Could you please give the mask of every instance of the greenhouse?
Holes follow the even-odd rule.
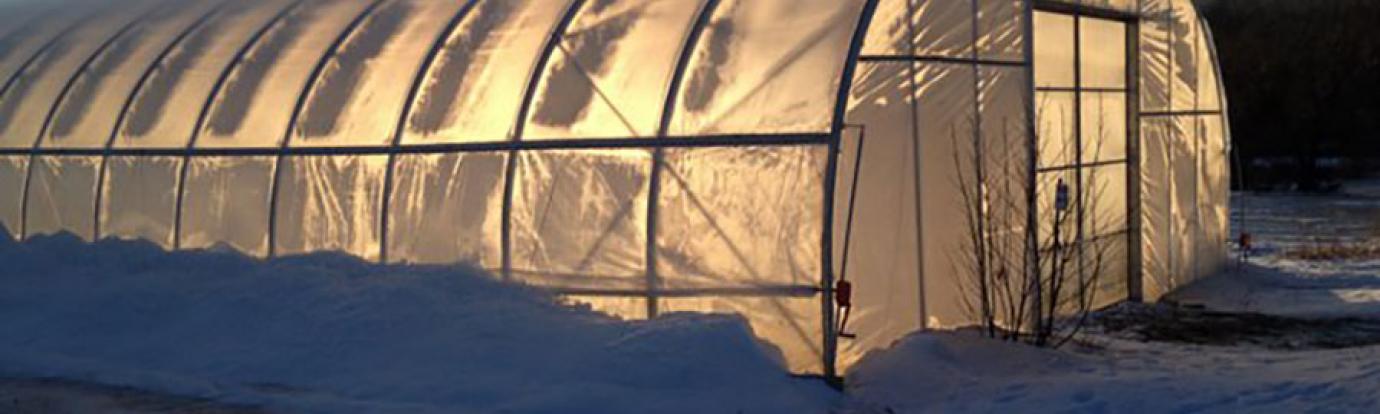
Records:
[[[1041,256],[1076,250],[1081,277],[1096,275],[1094,303],[1153,299],[1186,282],[1215,272],[1226,262],[1230,138],[1211,34],[1188,0],[65,0],[0,2],[0,223],[17,239],[68,231],[85,239],[143,239],[169,249],[230,249],[261,258],[333,251],[387,264],[467,264],[489,270],[498,277],[552,290],[573,302],[635,320],[673,312],[738,313],[801,374],[840,375],[863,355],[918,329],[960,326],[999,312],[975,310],[970,280],[999,284],[1015,274],[1041,274]]]

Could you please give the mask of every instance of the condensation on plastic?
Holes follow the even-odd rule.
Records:
[[[842,70],[864,2],[827,0],[725,0],[719,6],[696,47],[679,94],[670,133],[683,136],[706,134],[756,133],[764,131],[781,133],[827,132],[830,128]]]
[[[823,372],[822,362],[823,326],[820,299],[816,297],[800,298],[774,297],[731,297],[719,296],[666,299],[661,299],[661,307],[664,312],[684,312],[717,313],[741,315],[746,318],[754,334],[779,350],[785,367],[792,372],[818,373]]]
[[[313,85],[294,131],[292,145],[301,147],[344,146],[379,146],[391,144],[409,89],[403,86],[410,84],[435,41],[450,20],[467,2],[455,1],[392,0],[382,4],[342,44]]]
[[[231,64],[237,51],[263,26],[276,14],[288,6],[289,0],[266,0],[253,2],[233,1],[221,7],[215,15],[181,41],[171,52],[136,93],[113,146],[117,148],[174,148],[186,146],[192,135],[207,99],[224,69]]]
[[[268,250],[270,187],[273,178],[276,158],[272,157],[197,157],[191,159],[184,187],[180,238],[182,248],[207,248],[226,246],[256,257],[267,256]]]
[[[285,158],[282,163],[275,214],[276,224],[274,237],[277,255],[290,255],[326,251],[340,251],[369,260],[377,260],[380,252],[380,231],[381,204],[387,160],[386,156],[351,156],[297,156]]]
[[[172,248],[174,244],[175,217],[179,176],[183,159],[178,157],[138,157],[120,156],[107,159],[105,181],[102,186],[102,198],[100,215],[101,231],[98,237],[114,237],[124,239],[142,239],[151,241],[165,248]]]
[[[28,191],[25,236],[70,232],[88,241],[93,240],[95,195],[99,166],[102,158],[91,156],[49,156],[38,158],[32,167],[30,187]]]
[[[264,34],[243,61],[238,62],[233,73],[215,98],[196,146],[203,148],[248,147],[274,147],[281,144],[297,101],[318,62],[347,27],[369,3],[361,1],[308,1]]]
[[[179,34],[210,10],[215,3],[202,1],[186,1],[160,7],[111,43],[76,80],[71,89],[62,97],[47,134],[40,144],[45,147],[76,148],[102,148],[108,143],[120,112],[146,69]]]
[[[0,98],[0,147],[11,148],[28,148],[36,143],[47,118],[67,82],[80,70],[83,63],[106,41],[112,37],[123,27],[143,14],[155,1],[125,1],[121,6],[103,11],[103,18],[86,21],[59,35],[59,40],[35,59]]]
[[[629,0],[592,0],[585,3],[547,65],[525,128],[525,139],[600,137],[645,137],[657,134],[672,73],[676,66],[684,41],[701,7],[701,1]]]
[[[389,250],[387,256],[391,262],[440,264],[462,262],[485,268],[501,267],[501,229],[504,171],[508,153],[481,153],[399,155],[395,163],[393,176],[394,184],[390,201],[390,214],[387,238]]]
[[[531,71],[541,54],[551,32],[569,5],[569,0],[481,0],[450,37],[426,75],[422,88],[414,99],[412,111],[408,116],[403,144],[503,141],[511,139],[524,94],[531,76]]]
[[[7,231],[9,236],[18,239],[21,231],[21,215],[23,198],[24,182],[29,162],[29,156],[1,156],[0,161],[0,223]]]
[[[1075,20],[1073,16],[1046,12],[1035,12],[1034,17],[1034,53],[1036,86],[1067,88],[1074,87],[1076,82],[1075,63]]]
[[[647,202],[652,152],[645,150],[582,150],[578,151],[531,151],[518,154],[512,205],[512,253],[514,273],[530,283],[549,286],[595,288],[645,288]]]
[[[919,229],[916,217],[917,188],[915,181],[922,163],[916,163],[918,139],[915,135],[910,76],[912,63],[906,62],[861,63],[856,72],[848,118],[850,123],[867,125],[861,171],[855,163],[861,130],[853,128],[846,130],[840,158],[835,216],[835,263],[842,267],[845,231],[852,226],[847,272],[838,271],[837,276],[854,282],[854,307],[848,326],[858,337],[839,342],[839,367],[851,366],[870,350],[887,347],[898,338],[923,327],[924,315],[919,267]],[[848,222],[849,198],[855,191],[858,195],[852,224]],[[858,188],[851,185],[856,170],[858,175]]]

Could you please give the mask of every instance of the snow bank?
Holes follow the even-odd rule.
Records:
[[[1097,348],[1049,350],[996,341],[961,332],[911,335],[890,349],[870,356],[851,373],[850,393],[877,406],[877,410],[901,413],[945,412],[1126,412],[1151,413],[1227,412],[1282,413],[1309,412],[1380,412],[1380,347],[1325,351],[1281,352],[1249,348],[1184,346],[1162,343],[1149,344],[1102,338]]]
[[[63,235],[37,238],[21,244],[0,240],[0,327],[0,376],[51,376],[307,412],[693,412],[697,413],[824,412],[840,404],[841,397],[817,381],[790,378],[779,365],[779,356],[755,340],[742,318],[683,314],[642,322],[623,322],[586,309],[567,306],[541,291],[500,283],[472,268],[378,266],[344,256],[326,254],[261,261],[226,252],[168,252],[142,242],[104,241],[91,245]]]

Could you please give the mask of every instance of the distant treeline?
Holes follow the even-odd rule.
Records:
[[[1374,173],[1380,165],[1380,0],[1201,0],[1201,10],[1214,30],[1228,95],[1233,132],[1248,188],[1296,188],[1303,191],[1327,191],[1347,176]]]

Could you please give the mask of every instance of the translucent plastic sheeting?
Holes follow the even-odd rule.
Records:
[[[974,163],[976,140],[976,96],[977,76],[972,65],[960,64],[917,64],[916,77],[918,106],[917,121],[919,125],[922,217],[923,231],[925,302],[929,327],[946,327],[959,325],[975,319],[963,303],[962,285],[972,279],[968,264],[961,252],[966,247],[969,224],[966,219],[967,205],[960,194],[965,188],[970,194],[975,186]],[[928,194],[942,194],[946,196],[924,196]],[[966,178],[960,179],[960,171]]]
[[[971,58],[974,53],[974,8],[971,0],[882,0],[870,26],[863,53],[867,55],[900,55],[937,56],[959,58]],[[998,44],[1008,48],[1011,43],[1004,34],[994,34],[993,38],[984,42],[994,50]]]
[[[991,253],[988,265],[988,279],[991,284],[1018,290],[1022,287],[1009,276],[1019,274],[1027,266],[1026,255],[1029,246],[1027,236],[1029,203],[1026,191],[1030,164],[1028,152],[1030,143],[1026,111],[1029,103],[1030,78],[1024,68],[986,66],[978,68],[981,90],[980,134],[983,168],[981,181],[973,173],[969,190],[986,200],[986,214],[982,223],[989,236],[987,250]],[[997,320],[1010,321],[1012,310],[999,308],[994,311]],[[979,206],[980,200],[968,201],[968,208]],[[968,293],[979,287],[970,283]],[[972,254],[968,253],[968,261],[972,261]]]
[[[1088,204],[1085,210],[1085,237],[1100,237],[1127,231],[1128,202],[1127,197],[1127,167],[1123,164],[1111,164],[1084,169],[1082,181]]]
[[[389,145],[393,141],[395,129],[405,103],[410,84],[433,44],[452,17],[468,3],[464,1],[389,0],[383,3],[347,38],[315,81],[294,131],[293,146]]]
[[[1198,52],[1198,79],[1199,83],[1197,104],[1198,110],[1213,111],[1222,111],[1222,100],[1218,72],[1218,67],[1211,42],[1211,38],[1206,28],[1201,28],[1200,33],[1201,37]]]
[[[27,198],[25,236],[70,232],[88,241],[93,240],[95,195],[99,167],[101,162],[100,157],[52,156],[38,158],[34,164]]]
[[[681,47],[704,1],[631,0],[592,0],[586,2],[568,30],[546,68],[525,128],[525,138],[641,137],[657,135],[671,76],[681,52]]]
[[[1174,122],[1175,132],[1169,146],[1169,165],[1172,176],[1171,207],[1171,227],[1173,236],[1170,240],[1170,257],[1171,269],[1185,284],[1197,277],[1196,257],[1197,247],[1200,242],[1199,235],[1199,197],[1200,141],[1196,117],[1175,117]]]
[[[842,71],[864,2],[827,0],[723,0],[697,44],[677,100],[676,112],[670,129],[672,135],[776,132],[780,133],[829,131]]]
[[[265,0],[261,1],[231,1],[221,6],[214,16],[179,42],[152,73],[138,91],[128,109],[114,144],[118,148],[156,148],[185,147],[192,136],[202,110],[223,71],[231,66],[236,54],[254,34],[289,4],[290,0]]]
[[[1143,293],[1146,300],[1156,300],[1178,285],[1171,268],[1170,242],[1173,237],[1171,226],[1171,199],[1172,183],[1169,165],[1170,145],[1175,130],[1172,119],[1164,117],[1154,118],[1143,118],[1141,122],[1141,175],[1142,253]]]
[[[549,286],[603,289],[645,289],[647,202],[652,153],[647,150],[586,150],[582,151],[534,151],[518,153],[512,205],[512,251],[514,274],[530,283]]]
[[[113,40],[76,79],[71,88],[61,97],[47,134],[40,144],[45,147],[76,148],[103,148],[109,141],[120,111],[147,68],[179,34],[209,12],[215,4],[207,1],[186,1],[161,7],[145,17],[128,31]]]
[[[151,241],[170,250],[174,244],[178,184],[183,159],[178,157],[110,157],[107,161],[105,179],[102,189],[102,198],[100,215],[101,233],[98,237],[115,237],[125,239],[142,239]]]
[[[105,9],[108,5],[92,5],[92,2],[56,2],[45,7],[33,2],[15,6],[25,8],[35,15],[33,19],[20,20],[21,15],[14,15],[15,21],[3,25],[10,30],[0,38],[0,87],[4,87],[6,82],[15,77],[29,60],[42,50],[45,44],[58,37],[76,25],[80,24]],[[7,143],[7,140],[0,140],[0,143]]]
[[[1202,34],[1199,25],[1200,21],[1192,5],[1181,7],[1175,7],[1172,14],[1170,54],[1172,59],[1171,84],[1171,111],[1192,111],[1197,109],[1200,68],[1198,59],[1204,46],[1201,41]]]
[[[570,4],[569,0],[481,0],[449,37],[427,73],[422,88],[414,99],[403,140],[403,144],[503,141],[511,138],[525,91],[531,78],[531,73],[552,31]]]
[[[1127,78],[1127,57],[1126,53],[1127,33],[1126,23],[1118,21],[1085,17],[1080,17],[1078,21],[1080,26],[1079,52],[1081,69],[1081,86],[1091,88],[1126,88]]]
[[[1194,256],[1199,257],[1197,273],[1200,277],[1214,274],[1222,269],[1228,256],[1227,248],[1230,240],[1229,227],[1230,186],[1230,167],[1229,156],[1223,129],[1223,117],[1219,115],[1197,117],[1198,127],[1202,138],[1200,156],[1198,195],[1199,243]]]
[[[205,148],[242,147],[273,147],[281,143],[296,104],[316,65],[330,49],[334,42],[370,3],[362,1],[341,1],[307,0],[284,19],[275,24],[254,46],[244,60],[237,62],[234,71],[214,101],[196,146]]]
[[[1084,250],[1083,275],[1085,283],[1089,285],[1092,296],[1089,301],[1092,309],[1099,309],[1125,301],[1128,296],[1127,284],[1128,280],[1127,247],[1127,236],[1123,233],[1091,239],[1086,243]]]
[[[1170,24],[1167,12],[1158,14],[1146,15],[1140,20],[1138,27],[1139,37],[1138,43],[1139,78],[1140,111],[1145,112],[1153,112],[1168,111],[1170,104],[1171,65],[1170,54],[1170,45],[1171,41]]]
[[[1075,99],[1075,92],[1042,92],[1035,93],[1035,108],[1037,119],[1037,145],[1040,167],[1061,167],[1075,164],[1077,145],[1075,138],[1078,114]]]
[[[38,139],[49,115],[65,86],[81,68],[84,62],[96,52],[107,41],[127,25],[144,14],[156,0],[142,1],[132,0],[112,9],[103,12],[102,18],[86,21],[59,35],[59,40],[46,49],[22,71],[0,98],[0,147],[13,148],[26,148],[34,145]]]
[[[1126,94],[1118,92],[1084,92],[1082,96],[1080,111],[1082,117],[1081,132],[1082,154],[1084,163],[1108,162],[1125,160],[1127,156],[1126,146],[1127,142],[1127,121]]]
[[[387,156],[302,156],[288,158],[282,162],[283,171],[279,175],[275,233],[276,255],[290,255],[326,251],[340,251],[369,260],[377,260],[380,252],[380,212]]]
[[[792,372],[823,373],[822,358],[822,345],[824,338],[821,310],[821,299],[816,296],[795,298],[777,297],[734,297],[718,296],[665,299],[661,299],[661,308],[666,312],[692,312],[733,314],[745,316],[750,325],[753,333],[780,351],[784,365]]]
[[[21,216],[24,186],[24,180],[29,162],[29,156],[0,156],[0,223],[8,232],[8,236],[19,239],[21,230]]]
[[[1024,43],[1025,39],[1024,8],[1026,0],[978,0],[978,32],[977,47],[978,57],[984,59],[1011,61],[1025,61]],[[935,2],[945,2],[945,0],[931,0]]]
[[[1035,78],[1037,87],[1052,87],[1067,88],[1076,86],[1075,57],[1077,50],[1073,47],[1076,43],[1075,20],[1074,16],[1045,12],[1035,12],[1034,17],[1034,35],[1036,36],[1034,48],[1035,57]]]
[[[827,146],[803,146],[799,147],[744,147],[667,149],[661,180],[661,206],[656,217],[658,229],[656,244],[659,282],[666,288],[744,287],[817,286],[820,282],[822,260],[821,241],[824,219],[823,196]]]
[[[463,262],[486,268],[501,267],[501,237],[504,175],[507,153],[482,153],[400,155],[395,162],[393,191],[391,195],[388,232],[389,260],[397,262],[438,264]]]
[[[868,351],[888,346],[898,338],[923,327],[924,315],[920,268],[919,225],[916,220],[919,168],[925,163],[917,163],[919,141],[915,135],[910,62],[861,63],[857,70],[848,117],[850,123],[867,125],[861,170],[856,162],[860,129],[847,128],[840,157],[835,215],[835,264],[842,266],[845,233],[851,225],[852,235],[846,274],[840,268],[837,275],[854,283],[854,307],[848,326],[858,337],[839,341],[839,367],[850,367]],[[849,198],[855,191],[858,195],[852,222],[848,222]],[[858,175],[858,187],[851,186],[855,171]]]
[[[185,182],[181,218],[180,248],[206,248],[226,246],[256,257],[268,256],[270,188],[274,173],[275,157],[198,157],[191,159]]]

